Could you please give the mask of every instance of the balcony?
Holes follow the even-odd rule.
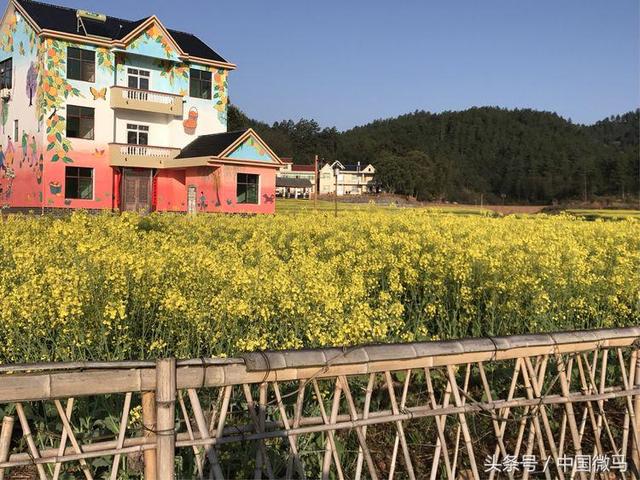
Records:
[[[181,150],[176,148],[127,144],[109,143],[109,150],[110,166],[117,166],[139,168],[167,168],[166,162],[175,158]]]
[[[183,116],[183,103],[182,96],[167,93],[135,89],[119,86],[112,86],[111,91],[110,100],[112,108],[118,108],[166,114],[170,115],[179,116]]]

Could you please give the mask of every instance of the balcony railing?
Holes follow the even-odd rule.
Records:
[[[113,86],[111,89],[111,107],[168,114],[178,116],[183,116],[183,105],[182,96],[168,93],[145,90],[141,90],[118,86]]]
[[[165,162],[176,157],[181,149],[167,147],[163,147],[143,145],[125,144],[109,143],[110,163],[111,166],[118,166],[144,168],[165,168]]]

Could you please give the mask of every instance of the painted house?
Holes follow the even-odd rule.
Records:
[[[237,68],[193,34],[168,29],[154,16],[132,21],[26,0],[10,0],[0,25],[0,207],[15,210],[74,208],[110,210],[271,213],[275,208],[275,174],[283,163],[252,129],[227,133],[228,73]]]
[[[319,194],[335,194],[337,189],[337,196],[348,195],[356,195],[370,193],[377,193],[377,188],[374,180],[375,172],[375,168],[370,164],[363,165],[359,162],[351,165],[344,165],[338,161],[331,163],[327,163],[319,169]],[[338,171],[337,180],[336,179],[336,170]]]
[[[316,180],[315,166],[313,164],[309,165],[294,165],[291,158],[281,158],[283,164],[278,173],[276,179],[276,195],[288,198],[309,198],[315,192]]]

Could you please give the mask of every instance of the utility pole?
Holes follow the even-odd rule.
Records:
[[[337,200],[338,192],[338,180],[339,168],[336,166],[334,169],[335,178],[335,182],[334,203],[334,210],[335,216],[337,219],[338,213],[338,198]]]
[[[317,210],[318,188],[319,188],[318,167],[318,155],[316,154],[314,158],[314,209]]]

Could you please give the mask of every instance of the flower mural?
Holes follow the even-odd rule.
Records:
[[[180,65],[168,60],[158,60],[158,66],[160,69],[160,76],[168,79],[168,81],[170,86],[174,86],[177,81],[184,83],[188,82],[188,77],[189,67],[186,65]]]
[[[47,151],[56,150],[51,160],[55,162],[61,160],[66,163],[74,162],[68,155],[72,144],[64,137],[65,118],[57,113],[57,109],[63,106],[64,100],[71,96],[81,96],[79,90],[71,86],[64,76],[64,71],[67,42],[50,39],[46,39],[39,45],[39,56],[43,62],[45,68],[40,77],[37,96],[38,119],[41,123],[46,112],[53,111],[46,119]]]
[[[227,91],[228,87],[227,80],[228,71],[223,69],[212,69],[214,80],[214,87],[213,91],[214,107],[218,113],[218,118],[222,124],[226,124],[227,120],[227,114],[228,98]]]
[[[0,33],[1,49],[6,52],[13,52],[14,46],[14,41],[13,41],[16,30],[17,24],[17,18],[16,13],[10,12],[2,29]]]
[[[113,71],[114,65],[112,58],[112,53],[106,48],[100,47],[96,49],[96,55],[97,63],[98,67],[102,69],[106,73],[110,73]]]
[[[145,31],[131,42],[128,47],[129,50],[137,50],[144,44],[156,43],[162,48],[167,58],[173,58],[174,50],[159,26],[155,24],[153,24]]]

